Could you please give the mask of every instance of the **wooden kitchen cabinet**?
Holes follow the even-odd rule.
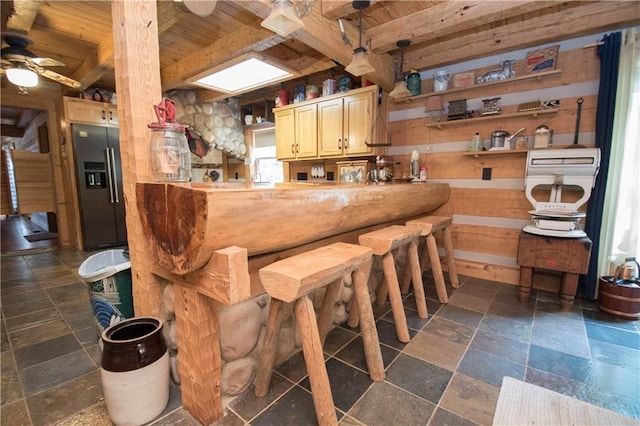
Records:
[[[275,112],[276,153],[279,160],[307,159],[317,157],[318,152],[317,147],[317,130],[318,126],[317,115],[317,104],[310,104],[294,108],[290,108]]]
[[[320,157],[339,156],[346,156],[370,154],[373,150],[364,143],[372,130],[375,96],[375,91],[364,92],[318,103],[318,149]]]
[[[295,150],[295,110],[291,109],[275,112],[274,117],[275,126],[276,148],[277,158],[280,160],[296,159]]]
[[[376,110],[377,86],[371,86],[344,92],[274,109],[275,119],[277,159],[288,160],[373,155],[373,149],[365,143],[368,137],[373,140],[376,135],[371,135]]]
[[[118,122],[117,107],[113,105],[84,99],[64,97],[65,117],[67,121],[75,123],[92,124],[117,127],[119,123]]]

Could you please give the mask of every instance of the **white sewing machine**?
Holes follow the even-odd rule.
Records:
[[[596,148],[568,148],[564,149],[550,149],[532,150],[528,152],[525,179],[526,196],[535,209],[528,212],[532,215],[532,224],[525,226],[523,230],[529,233],[539,235],[570,238],[579,238],[587,236],[579,224],[582,218],[586,217],[586,213],[577,211],[581,206],[589,200],[600,165],[600,150]],[[571,189],[575,186],[583,191],[581,196],[576,202],[562,202],[563,188]],[[533,191],[537,188],[550,190],[550,196],[548,201],[538,201],[534,198]]]

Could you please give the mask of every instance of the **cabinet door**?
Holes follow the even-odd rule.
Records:
[[[108,124],[108,115],[103,104],[90,101],[67,101],[66,119],[70,122],[93,124],[101,124],[105,125]]]
[[[287,110],[275,112],[275,122],[276,150],[276,155],[279,160],[295,159],[295,118],[294,109],[289,109]]]
[[[344,151],[345,155],[357,155],[371,153],[373,149],[366,146],[365,142],[369,137],[369,142],[371,142],[374,113],[374,106],[375,92],[366,92],[355,95],[344,97],[343,136]]]
[[[295,108],[296,140],[296,150],[297,158],[310,158],[317,157],[318,150],[317,147],[317,119],[317,104],[309,105]]]
[[[320,156],[339,156],[343,154],[343,99],[334,99],[318,103],[318,150]]]

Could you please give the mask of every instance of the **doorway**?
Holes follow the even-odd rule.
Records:
[[[51,199],[50,207],[41,212],[29,209],[27,213],[21,214],[16,183],[14,165],[21,166],[22,175],[28,175],[28,182],[23,181],[23,188],[33,185],[39,187],[47,180],[52,181],[50,157],[46,156],[46,171],[39,166],[41,159],[34,162],[32,157],[43,157],[42,154],[49,153],[49,145],[47,124],[48,118],[48,111],[6,106],[2,105],[1,120],[3,126],[2,145],[2,189],[3,187],[1,226],[1,247],[3,255],[18,252],[38,250],[60,246],[57,231],[57,219],[55,213],[55,202],[53,198],[53,185],[46,191]],[[34,191],[29,191],[28,199],[32,200]],[[22,154],[14,159],[12,154]]]

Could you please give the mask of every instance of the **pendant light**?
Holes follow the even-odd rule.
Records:
[[[406,78],[402,71],[403,67],[403,61],[404,49],[410,45],[410,40],[405,39],[397,41],[396,46],[400,48],[400,62],[399,67],[396,68],[396,81],[394,89],[389,93],[389,96],[395,99],[398,99],[408,97],[412,95],[407,87]]]
[[[297,30],[304,27],[304,23],[300,20],[299,15],[293,3],[289,0],[274,0],[270,15],[262,21],[261,26],[262,26],[284,37],[285,37]]]
[[[375,72],[375,68],[368,62],[368,56],[366,48],[362,46],[362,35],[363,31],[362,20],[362,10],[370,5],[370,0],[365,1],[353,1],[353,5],[354,9],[359,10],[359,46],[354,50],[352,62],[344,70],[355,76],[360,76],[374,72]]]

